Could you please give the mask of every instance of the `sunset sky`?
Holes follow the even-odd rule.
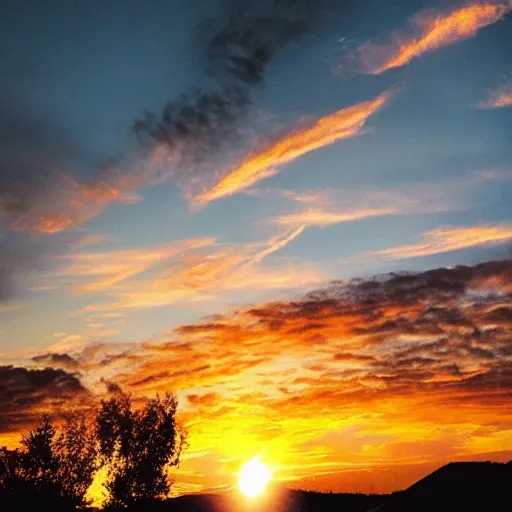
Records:
[[[15,447],[21,432],[32,426],[41,412],[88,406],[118,386],[138,398],[175,390],[190,445],[176,474],[175,493],[220,490],[233,484],[240,464],[260,454],[278,480],[300,488],[337,491],[388,492],[403,488],[449,460],[512,460],[512,3],[436,0],[264,0],[256,2],[217,0],[90,0],[8,0],[0,6],[0,443]]]

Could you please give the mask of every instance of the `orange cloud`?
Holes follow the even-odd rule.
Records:
[[[66,272],[77,275],[85,275],[89,272],[96,274],[100,272],[107,274],[103,279],[82,285],[81,289],[87,291],[109,288],[110,302],[86,306],[83,311],[92,312],[120,309],[159,307],[182,301],[212,300],[219,295],[244,290],[248,292],[260,290],[299,288],[321,280],[322,276],[314,267],[303,264],[277,264],[270,266],[261,265],[262,260],[286,246],[303,233],[304,226],[298,227],[260,243],[232,244],[210,243],[188,247],[203,249],[198,251],[182,254],[183,248],[178,244],[179,256],[173,259],[173,263],[150,279],[141,279],[126,284],[121,281],[156,265],[155,257],[146,258],[146,251],[142,251],[143,261],[131,262],[129,257],[123,264],[118,254],[98,254],[99,263],[104,260],[105,266],[87,261],[83,267],[79,265],[71,266]],[[162,257],[169,257],[168,253],[164,251]]]
[[[68,264],[58,272],[62,276],[71,276],[75,278],[86,278],[96,276],[102,277],[74,287],[79,292],[96,292],[104,290],[119,282],[136,276],[176,256],[181,255],[187,251],[215,244],[215,238],[200,238],[177,241],[159,245],[151,248],[131,249],[118,251],[74,254],[65,255],[60,258]]]
[[[417,14],[412,20],[415,29],[413,34],[396,33],[393,44],[388,45],[366,44],[359,49],[360,54],[362,71],[373,74],[380,74],[390,69],[407,65],[411,60],[424,54],[475,36],[479,30],[502,19],[512,8],[511,3],[477,2],[448,12],[440,13],[431,10]]]
[[[182,418],[190,432],[190,457],[183,466],[194,475],[194,482],[206,489],[210,481],[205,458],[228,461],[219,479],[228,484],[240,462],[262,451],[279,470],[276,477],[287,481],[351,471],[360,474],[351,484],[368,493],[375,481],[367,475],[374,472],[381,492],[395,490],[407,480],[392,470],[384,479],[379,468],[421,463],[439,465],[444,461],[485,451],[502,451],[511,433],[512,414],[502,403],[509,401],[512,388],[512,364],[508,340],[511,334],[510,311],[505,284],[510,281],[511,261],[495,261],[468,268],[439,269],[417,274],[384,276],[341,284],[337,283],[296,300],[267,303],[175,329],[165,342],[134,347],[129,364],[115,377],[115,381],[138,396],[176,388],[182,397]],[[332,489],[349,491],[340,480],[329,479]]]
[[[268,189],[260,194],[274,201],[292,201],[305,206],[304,210],[295,210],[272,219],[274,223],[291,227],[298,226],[319,226],[354,221],[368,217],[387,215],[407,215],[462,210],[473,206],[474,202],[487,188],[510,180],[512,175],[508,170],[486,169],[486,170],[474,172],[465,177],[445,180],[441,185],[424,182],[416,185],[397,188],[352,188],[296,191],[290,190]]]
[[[414,468],[414,475],[421,477],[421,464],[425,473],[449,459],[472,458],[485,451],[488,459],[499,459],[510,446],[512,408],[507,407],[512,395],[511,308],[508,293],[512,276],[512,261],[492,261],[472,267],[441,268],[415,274],[386,275],[343,283],[337,282],[296,299],[264,303],[173,329],[158,342],[119,346],[114,343],[89,347],[77,357],[81,378],[92,384],[102,378],[116,383],[137,398],[170,389],[178,390],[181,402],[180,415],[189,432],[190,447],[179,471],[174,475],[180,489],[208,490],[212,484],[226,486],[233,483],[241,463],[263,451],[278,480],[307,483],[309,488],[326,489],[389,492],[411,483],[403,468]]]
[[[512,240],[512,225],[480,225],[482,226],[462,227],[452,227],[440,228],[423,234],[422,238],[426,241],[415,244],[394,247],[376,251],[372,251],[372,255],[388,257],[394,259],[401,259],[419,257],[453,251],[481,245],[499,244]]]
[[[54,189],[48,195],[37,200],[34,198],[28,209],[22,213],[16,211],[16,215],[12,216],[11,228],[14,230],[50,234],[61,232],[73,226],[87,221],[101,213],[109,203],[116,202],[127,204],[132,204],[138,202],[139,198],[131,187],[124,188],[122,182],[101,178],[91,184],[80,183],[69,175],[61,174],[53,185]],[[0,208],[10,211],[13,207],[8,204],[8,197],[5,204],[0,204]]]
[[[310,209],[303,211],[286,214],[278,217],[273,221],[278,224],[291,227],[294,226],[318,226],[323,227],[329,225],[360,220],[379,216],[392,215],[398,212],[393,208],[383,208],[381,209],[365,209],[341,212],[334,212],[324,211],[320,209]]]
[[[477,105],[478,108],[487,109],[494,109],[508,107],[512,106],[512,81],[508,81],[500,86],[495,90],[490,92],[489,96],[487,99],[480,102]]]
[[[259,181],[276,174],[280,168],[307,153],[338,141],[361,134],[364,126],[369,117],[388,104],[392,97],[392,92],[388,91],[373,99],[341,110],[318,120],[311,127],[294,131],[279,140],[271,146],[251,154],[237,167],[225,176],[211,189],[195,197],[194,201],[199,204],[210,202],[226,196],[235,194]]]

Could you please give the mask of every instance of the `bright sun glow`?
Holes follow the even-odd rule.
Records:
[[[258,457],[255,457],[244,465],[241,470],[239,476],[239,486],[243,494],[249,497],[254,497],[262,493],[269,481],[271,476],[269,468],[260,461]]]

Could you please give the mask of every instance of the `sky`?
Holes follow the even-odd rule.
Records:
[[[512,264],[510,258],[512,235],[512,3],[504,1],[366,0],[266,0],[261,2],[132,0],[72,1],[7,0],[0,7],[0,444],[14,446],[43,410],[55,413],[93,403],[115,384],[138,399],[168,390],[178,394],[180,420],[188,432],[190,446],[174,476],[176,493],[218,490],[230,487],[241,464],[259,454],[279,481],[306,489],[387,493],[402,488],[449,460],[508,460],[512,458]]]

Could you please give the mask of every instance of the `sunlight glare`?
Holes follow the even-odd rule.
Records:
[[[239,476],[239,486],[242,493],[248,497],[254,497],[262,493],[270,480],[271,476],[269,468],[259,460],[259,457],[255,457],[244,465],[241,470]]]

